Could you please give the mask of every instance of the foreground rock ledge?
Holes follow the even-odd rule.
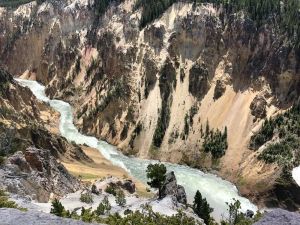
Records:
[[[285,210],[280,209],[276,209],[266,214],[261,220],[254,224],[255,225],[300,225],[300,214],[298,213],[293,212],[289,212]]]
[[[85,222],[75,220],[58,217],[54,215],[50,214],[42,213],[43,212],[33,211],[23,212],[16,209],[10,209],[2,208],[4,209],[0,209],[0,224],[3,225],[56,225],[92,225],[89,223],[83,223]]]

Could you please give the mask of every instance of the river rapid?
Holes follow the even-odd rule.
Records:
[[[59,128],[61,135],[69,141],[73,141],[77,144],[85,144],[91,147],[98,149],[105,158],[112,162],[111,163],[124,169],[133,177],[146,184],[147,180],[146,175],[146,167],[151,163],[158,163],[154,160],[147,160],[126,156],[119,152],[116,147],[94,137],[88,136],[81,134],[75,126],[74,127],[72,108],[69,103],[59,100],[52,100],[47,97],[45,93],[45,87],[37,82],[20,79],[15,79],[20,85],[28,87],[36,97],[37,99],[47,103],[60,113],[60,119]],[[242,211],[251,210],[256,211],[257,207],[244,197],[239,196],[236,186],[229,182],[215,175],[185,166],[168,163],[164,163],[169,171],[174,171],[179,185],[181,185],[185,188],[189,202],[192,203],[196,191],[199,190],[209,203],[214,210],[212,216],[218,220],[227,215],[227,207],[226,202],[231,202],[233,198],[239,200],[241,203]]]

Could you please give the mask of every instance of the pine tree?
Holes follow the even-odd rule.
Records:
[[[207,202],[206,198],[202,198],[200,191],[197,191],[195,196],[194,199],[193,209],[195,213],[196,214],[201,218],[204,220],[205,224],[209,224],[211,220],[210,213],[214,211],[213,210],[209,205]]]
[[[52,201],[52,206],[50,212],[50,213],[60,217],[63,217],[64,215],[65,209],[63,205],[62,205],[58,199],[54,199],[53,203]]]
[[[126,205],[126,200],[124,192],[121,190],[120,189],[117,193],[116,198],[116,200],[115,198],[117,204],[122,207]]]
[[[147,168],[147,178],[151,180],[148,182],[147,183],[153,188],[157,188],[159,192],[159,198],[161,198],[161,188],[163,184],[164,180],[165,181],[167,169],[166,168],[163,164],[149,164]]]

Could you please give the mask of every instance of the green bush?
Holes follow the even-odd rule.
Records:
[[[82,193],[80,197],[80,201],[88,204],[93,203],[93,198],[91,193]]]
[[[50,213],[60,217],[66,217],[70,218],[71,216],[70,217],[70,212],[66,210],[65,209],[64,207],[58,199],[54,199],[52,202]]]
[[[253,218],[249,218],[244,215],[245,214],[241,212],[241,204],[239,200],[233,199],[233,202],[229,203],[226,203],[228,207],[228,218],[225,218],[227,219],[221,221],[221,225],[250,225],[255,223],[259,220],[261,219],[262,215],[258,210]]]
[[[126,205],[126,200],[124,192],[125,191],[119,190],[116,195],[116,199],[115,200],[117,204],[118,205],[122,207]]]
[[[106,193],[111,194],[115,196],[116,196],[117,192],[116,188],[117,189],[116,187],[112,185],[108,185],[105,190]]]
[[[104,215],[110,211],[111,210],[111,206],[110,204],[107,196],[105,196],[103,200],[98,206],[95,212],[97,214],[95,215],[101,216],[99,215]]]
[[[5,192],[5,191],[0,189],[0,208],[14,208],[24,211],[27,209],[19,207],[14,201],[10,201],[8,196]]]

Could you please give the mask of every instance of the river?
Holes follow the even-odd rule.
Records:
[[[146,169],[148,164],[158,162],[154,160],[147,160],[126,156],[119,152],[116,147],[94,137],[84,135],[79,133],[78,129],[74,126],[72,108],[68,103],[60,100],[52,100],[47,97],[45,93],[45,87],[35,81],[16,79],[16,80],[20,85],[28,87],[36,97],[38,99],[49,104],[52,107],[60,113],[60,121],[59,128],[61,135],[69,141],[73,141],[78,144],[85,144],[91,147],[96,148],[101,152],[101,154],[113,164],[126,170],[130,175],[146,184]],[[179,185],[181,185],[185,188],[189,202],[192,203],[196,191],[199,190],[209,203],[214,210],[212,216],[218,220],[227,214],[227,207],[226,202],[231,202],[233,198],[239,200],[241,203],[242,211],[249,209],[253,211],[257,211],[257,207],[244,197],[239,196],[236,186],[229,182],[215,175],[185,166],[168,163],[164,163],[169,171],[174,171]]]

